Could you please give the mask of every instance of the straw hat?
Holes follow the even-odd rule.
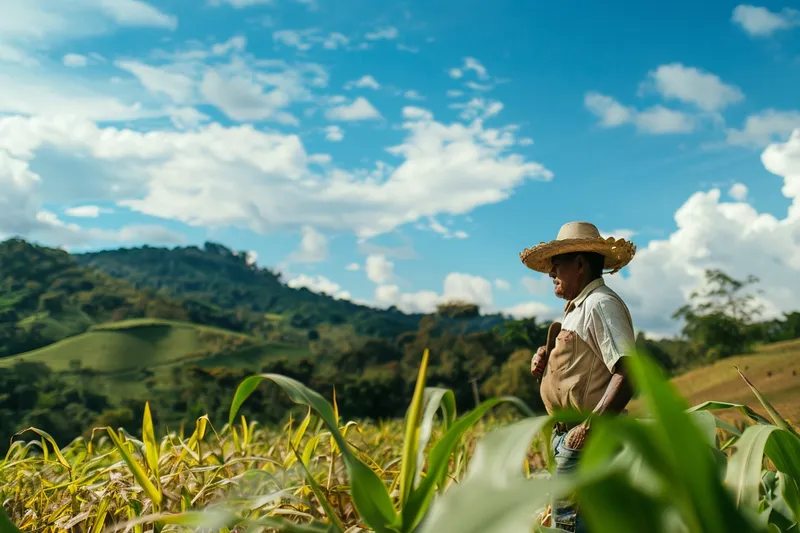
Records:
[[[544,242],[524,250],[520,254],[521,261],[530,269],[544,273],[550,273],[551,263],[550,259],[554,256],[574,252],[595,252],[605,256],[604,269],[611,270],[610,275],[617,272],[631,261],[636,251],[636,247],[633,243],[621,238],[617,239],[611,237],[604,239],[600,234],[596,226],[587,222],[571,222],[563,225],[560,229],[556,239],[546,243]]]

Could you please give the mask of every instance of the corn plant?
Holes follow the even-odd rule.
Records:
[[[23,531],[181,531],[196,529],[229,533],[235,529],[299,532],[329,532],[500,533],[555,531],[547,521],[549,503],[572,494],[592,531],[713,532],[797,532],[800,513],[800,439],[795,428],[781,417],[750,381],[741,376],[769,416],[763,417],[745,405],[711,401],[690,408],[646,356],[634,355],[629,364],[636,389],[648,411],[643,418],[601,416],[595,420],[577,472],[569,476],[551,476],[547,469],[552,452],[545,446],[542,460],[531,450],[548,441],[554,421],[576,418],[574,413],[538,417],[515,398],[493,398],[459,417],[451,390],[426,386],[428,352],[423,353],[416,386],[404,420],[368,425],[340,421],[335,393],[332,403],[295,380],[271,373],[247,378],[235,390],[227,424],[218,432],[206,417],[199,418],[191,435],[171,433],[156,441],[149,405],[145,407],[140,441],[121,429],[97,428],[89,440],[77,439],[62,450],[46,432],[29,427],[41,440],[15,441],[0,465],[0,533]],[[236,415],[243,403],[264,381],[280,387],[296,404],[306,407],[306,416],[281,428],[261,427]],[[739,409],[752,422],[741,431],[713,415],[714,410]],[[491,410],[501,403],[511,403],[525,415],[519,420],[497,419]]]

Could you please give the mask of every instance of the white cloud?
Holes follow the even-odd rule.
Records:
[[[325,134],[326,139],[332,142],[341,142],[344,138],[344,131],[340,126],[336,125],[330,125],[325,128],[326,136]]]
[[[629,240],[637,234],[634,230],[622,228],[616,229],[612,231],[605,231],[601,228],[598,230],[603,238],[613,237],[619,239],[624,239]]]
[[[306,51],[312,48],[313,44],[308,39],[318,31],[314,29],[309,29],[307,30],[281,30],[273,33],[273,40],[287,46],[295,48],[301,51]]]
[[[394,276],[394,263],[386,258],[384,255],[377,254],[375,255],[369,255],[365,262],[365,270],[369,280],[376,284],[384,284],[390,281]]]
[[[745,97],[739,88],[725,83],[718,76],[703,71],[694,67],[688,67],[678,63],[662,65],[648,74],[648,80],[641,85],[645,88],[651,85],[666,99],[674,99],[693,104],[705,111],[718,111],[728,106],[742,101]]]
[[[759,277],[766,311],[764,318],[774,317],[778,312],[795,310],[800,296],[800,128],[786,142],[769,145],[762,153],[761,160],[768,171],[783,178],[783,195],[792,203],[783,218],[760,212],[744,201],[724,202],[718,189],[695,193],[675,213],[676,230],[666,239],[650,241],[646,247],[641,247],[628,268],[628,277],[609,276],[607,282],[623,296],[631,308],[635,326],[639,329],[667,334],[676,332],[680,325],[669,316],[685,302],[689,294],[703,283],[703,273],[705,268],[719,268],[735,278],[742,279],[752,274]]]
[[[399,35],[398,30],[394,27],[386,27],[366,34],[365,37],[368,40],[391,40],[396,39]]]
[[[419,47],[415,47],[403,44],[397,44],[397,50],[412,53],[414,54],[419,53],[420,49]]]
[[[487,100],[483,98],[472,98],[468,103],[458,103],[450,104],[449,107],[453,109],[464,109],[459,115],[459,118],[466,121],[472,120],[479,118],[484,120],[492,117],[500,113],[505,106],[500,102],[495,100]]]
[[[511,315],[514,319],[537,318],[539,323],[545,322],[556,319],[561,314],[558,310],[554,309],[546,304],[539,302],[532,301],[518,304],[504,310],[504,313]]]
[[[311,263],[324,261],[328,255],[328,249],[327,238],[321,233],[312,227],[305,225],[302,229],[302,237],[298,249],[294,251],[287,257],[286,261],[292,263]]]
[[[526,276],[522,278],[522,284],[531,295],[537,297],[544,297],[553,294],[553,282],[547,275],[537,275],[535,276]]]
[[[350,89],[354,87],[361,88],[370,88],[376,90],[380,88],[380,85],[374,77],[370,75],[366,75],[355,81],[348,82],[345,86],[344,85],[345,89]]]
[[[222,43],[217,43],[212,46],[211,53],[216,56],[223,56],[233,51],[242,52],[246,47],[247,41],[245,37],[240,35],[237,35]]]
[[[88,57],[78,54],[71,53],[63,56],[62,61],[65,66],[70,67],[77,68],[84,67],[88,65]]]
[[[752,37],[768,37],[780,30],[787,30],[800,25],[800,11],[789,8],[785,8],[780,12],[772,12],[766,8],[749,5],[739,5],[732,11],[732,21],[740,26]]]
[[[417,91],[415,90],[409,90],[404,93],[405,98],[412,100],[423,100],[426,98]]]
[[[381,115],[377,109],[364,97],[358,97],[352,103],[334,107],[326,110],[325,115],[329,120],[348,121],[352,121],[376,119],[380,119]]]
[[[265,92],[262,84],[255,80],[253,75],[248,73],[231,73],[215,70],[210,70],[205,73],[200,89],[207,101],[217,107],[233,120],[242,121],[256,121],[271,118],[285,124],[296,124],[297,120],[290,113],[279,111],[290,104],[292,98],[283,90],[278,88]]]
[[[145,88],[154,95],[163,94],[167,96],[173,101],[177,103],[185,103],[191,99],[194,91],[194,82],[190,77],[183,74],[169,72],[163,69],[151,66],[135,61],[115,61],[114,64],[119,68],[127,71],[136,77]]]
[[[600,124],[604,127],[611,128],[620,126],[627,123],[633,123],[639,131],[652,134],[686,133],[694,130],[696,123],[693,117],[683,112],[672,110],[660,105],[653,106],[642,111],[638,111],[633,108],[624,106],[611,97],[594,92],[587,92],[584,98],[584,103],[587,109],[600,119]]]
[[[493,304],[492,283],[482,277],[462,273],[452,272],[445,277],[443,285],[443,291],[441,295],[433,291],[420,291],[413,293],[403,293],[397,285],[379,285],[375,291],[375,303],[380,306],[395,306],[399,309],[411,313],[432,313],[439,304],[451,301],[461,301],[474,303],[480,306],[483,312],[490,312],[494,310]]]
[[[326,49],[333,50],[346,46],[349,42],[349,38],[342,34],[337,32],[333,32],[326,37],[323,42],[323,47]]]
[[[359,271],[361,267],[358,263],[350,263],[344,268],[348,271]]]
[[[587,92],[584,97],[584,104],[588,110],[601,119],[601,125],[607,127],[615,127],[626,123],[630,121],[636,112],[622,105],[611,97],[595,92]]]
[[[497,279],[494,282],[494,286],[499,290],[501,290],[505,291],[510,290],[510,286],[509,282],[503,279]]]
[[[486,69],[477,59],[470,57],[464,58],[464,63],[463,70],[471,70],[475,72],[481,80],[485,80],[489,79],[488,73]]]
[[[64,211],[68,216],[82,218],[95,218],[99,217],[101,213],[112,213],[113,210],[93,205],[82,205],[65,209]]]
[[[33,162],[43,168],[40,184],[44,194],[67,205],[86,200],[82,191],[91,191],[94,202],[115,203],[140,213],[204,227],[241,227],[264,233],[280,227],[298,229],[304,226],[337,231],[351,231],[361,238],[375,237],[402,225],[442,214],[463,215],[479,206],[501,202],[527,180],[552,179],[552,174],[542,165],[513,152],[516,141],[511,131],[487,128],[480,122],[443,124],[424,114],[416,119],[408,118],[402,126],[407,135],[401,144],[387,148],[400,162],[395,166],[380,165],[352,173],[331,166],[311,167],[318,157],[307,153],[299,136],[257,130],[249,125],[226,127],[211,122],[188,131],[150,129],[147,133],[129,129],[101,128],[87,120],[71,117],[0,117],[0,151],[7,150],[13,166],[26,166]],[[75,165],[80,165],[80,179],[64,188],[64,174],[73,176]],[[59,165],[39,165],[56,156]]]
[[[462,96],[464,94],[463,91],[459,90],[448,90],[446,94],[448,96],[446,97],[454,98]]]
[[[800,128],[800,111],[783,111],[768,109],[759,113],[750,115],[746,118],[744,127],[738,130],[731,128],[726,129],[727,142],[732,145],[763,147],[771,142],[786,138],[795,128]]]
[[[458,79],[462,77],[463,76],[463,72],[461,69],[457,68],[452,68],[448,70],[448,73],[451,78]]]
[[[302,274],[286,282],[288,287],[295,288],[306,288],[314,293],[326,294],[336,299],[351,299],[351,295],[349,291],[343,290],[340,285],[321,275],[311,276]]]
[[[258,253],[255,251],[251,250],[246,253],[246,263],[249,265],[255,265],[257,262],[258,257]]]
[[[730,197],[737,201],[743,202],[747,199],[748,193],[748,189],[745,184],[740,183],[736,183],[731,186],[728,193]]]
[[[412,119],[417,120],[421,119],[426,120],[433,120],[433,115],[430,111],[426,109],[413,106],[405,106],[402,111],[404,117],[408,119]]]
[[[534,144],[534,143],[533,139],[529,138],[521,138],[519,141],[519,145],[524,146],[529,146]]]

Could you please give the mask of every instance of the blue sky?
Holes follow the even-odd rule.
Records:
[[[50,0],[32,0],[9,8],[0,26],[0,184],[7,193],[0,201],[0,235],[18,235],[75,251],[124,246],[198,244],[210,239],[256,255],[259,264],[280,269],[288,281],[374,305],[426,311],[445,298],[471,299],[487,310],[550,317],[562,307],[548,283],[519,263],[521,249],[554,237],[560,225],[571,220],[591,220],[606,234],[630,237],[640,249],[631,267],[607,281],[629,301],[637,328],[659,335],[676,332],[670,315],[702,280],[702,269],[718,265],[736,276],[761,275],[767,313],[790,311],[800,258],[800,221],[797,143],[791,132],[800,126],[800,14],[786,2],[688,4],[536,2],[348,2],[347,10],[328,0],[205,0],[199,1],[77,0],[68,6]]]

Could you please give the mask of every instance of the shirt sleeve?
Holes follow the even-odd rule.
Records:
[[[631,354],[635,343],[635,336],[630,316],[623,304],[614,297],[603,297],[598,299],[592,307],[590,314],[590,333],[594,338],[595,344],[599,349],[605,364],[609,371],[613,372],[617,362],[620,358]]]

